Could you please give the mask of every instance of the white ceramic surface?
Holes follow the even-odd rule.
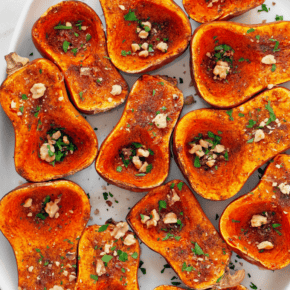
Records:
[[[50,6],[60,1],[56,0],[29,0],[24,4],[24,0],[0,0],[0,38],[1,44],[0,53],[4,54],[10,51],[15,51],[20,55],[28,57],[32,51],[34,55],[30,59],[40,57],[31,40],[31,29],[34,22]],[[129,208],[143,197],[146,193],[133,193],[108,184],[100,178],[93,165],[69,178],[79,184],[91,197],[92,214],[93,220],[88,224],[102,224],[111,217],[118,221],[124,220]],[[17,186],[25,182],[15,171],[13,158],[14,152],[14,135],[12,125],[0,107],[0,183],[1,187],[0,198]],[[244,268],[252,277],[247,276],[243,283],[250,289],[251,282],[257,285],[258,289],[269,290],[283,290],[290,289],[289,267],[279,271],[263,271],[239,258],[233,253],[232,261],[236,269]],[[167,269],[161,274],[162,269],[166,262],[160,255],[153,252],[142,243],[141,259],[144,263],[143,267],[148,271],[145,276],[140,270],[138,276],[141,290],[153,290],[156,286],[164,284],[171,285],[171,278],[176,275],[173,270]],[[17,290],[17,268],[15,258],[11,246],[0,232],[0,290]],[[261,8],[256,8],[245,14],[232,20],[237,22],[258,24],[265,19],[269,22],[275,21],[275,15],[283,15],[285,20],[290,20],[290,0],[276,0],[276,6],[270,0],[265,2],[271,9],[269,13],[264,12],[260,13],[256,12]],[[164,74],[183,78],[184,83],[179,85],[185,96],[195,93],[194,88],[189,86],[191,80],[189,70],[189,50],[188,50],[174,62],[150,74]],[[250,178],[238,195],[226,201],[207,201],[196,195],[203,209],[214,225],[218,227],[218,221],[215,220],[216,214],[220,215],[228,203],[239,196],[248,192],[258,184],[258,175],[256,171]],[[87,117],[87,119],[92,126],[99,128],[96,132],[100,144],[109,133],[121,116],[124,106],[108,113]],[[201,98],[195,97],[197,103],[183,108],[182,116],[192,110],[208,106]],[[91,6],[99,15],[105,26],[103,14],[99,2],[95,0],[85,0],[84,2]],[[184,179],[173,159],[168,180],[175,178]],[[112,207],[108,207],[103,198],[103,191],[109,191],[114,195]],[[6,77],[3,55],[0,55],[0,82]],[[130,87],[138,77],[123,74]],[[7,41],[11,36],[14,22],[17,17],[18,22],[15,26],[14,33],[8,50]],[[191,20],[193,29],[199,27],[197,23]],[[100,214],[96,216],[93,213],[95,209],[100,209]],[[181,0],[177,0],[177,3],[182,7]],[[290,88],[290,83],[283,85]],[[106,185],[106,190],[101,188]],[[172,280],[176,283],[180,280]],[[115,203],[115,199],[120,203]],[[22,8],[21,16],[19,17]]]

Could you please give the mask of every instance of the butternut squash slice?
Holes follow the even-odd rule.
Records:
[[[231,253],[213,226],[204,213],[198,202],[186,184],[179,180],[174,180],[153,190],[152,190],[131,209],[127,217],[128,222],[138,237],[150,248],[163,256],[171,266],[186,286],[195,289],[207,289],[217,284],[219,284],[226,273]],[[237,286],[244,277],[244,271],[236,272],[241,279],[237,282]]]
[[[262,90],[268,87],[271,88],[275,85],[286,82],[290,80],[289,51],[287,32],[290,28],[290,22],[283,21],[273,23],[254,25],[248,25],[231,22],[215,22],[201,25],[195,32],[191,42],[191,71],[196,90],[201,97],[212,106],[222,108],[231,108],[243,103]]]
[[[176,160],[181,170],[194,190],[204,198],[214,200],[225,200],[235,195],[243,186],[252,173],[262,165],[279,153],[290,148],[290,91],[284,88],[276,88],[265,92],[237,108],[226,111],[209,109],[202,109],[190,112],[179,121],[175,129],[173,140],[173,149]]]
[[[100,176],[108,182],[123,188],[135,191],[145,191],[162,184],[168,175],[170,162],[169,142],[171,134],[179,116],[183,106],[183,96],[180,90],[168,81],[158,76],[143,75],[137,81],[132,88],[127,101],[122,117],[110,134],[101,145],[100,151],[96,161],[96,169]]]
[[[81,235],[90,217],[90,203],[85,193],[80,186],[72,182],[63,180],[44,183],[27,183],[15,189],[2,198],[0,202],[0,229],[12,246],[16,258],[18,269],[18,289],[34,289],[38,290],[49,289],[74,289],[76,280],[77,258],[77,246]]]
[[[79,111],[88,114],[94,114],[104,112],[112,109],[118,106],[124,102],[128,93],[128,85],[112,64],[107,54],[106,39],[103,29],[102,23],[97,14],[87,5],[79,1],[63,1],[51,7],[37,20],[32,29],[32,39],[36,47],[43,56],[49,59],[58,65],[64,75],[67,87],[70,93],[71,100]]]
[[[70,102],[68,98],[63,80],[63,75],[53,63],[44,59],[36,59],[10,75],[2,84],[0,88],[0,102],[5,112],[13,124],[15,132],[15,152],[14,159],[16,171],[24,178],[30,181],[37,182],[56,179],[73,174],[89,166],[94,160],[96,156],[98,145],[97,138],[93,130],[89,124],[75,109]],[[53,133],[58,133],[54,136],[55,140],[51,140]],[[11,53],[7,58],[13,57]]]
[[[220,231],[223,238],[230,248],[246,260],[251,263],[263,268],[271,270],[277,270],[285,267],[290,264],[290,245],[289,241],[290,225],[290,201],[289,197],[290,191],[290,156],[282,154],[275,157],[273,161],[268,167],[258,186],[252,191],[229,204],[220,218]]]
[[[125,1],[107,0],[100,0],[106,21],[108,43],[107,43],[109,55],[113,63],[118,69],[131,74],[148,72],[159,68],[174,60],[184,52],[190,41],[192,32],[190,23],[186,15],[178,5],[172,0],[129,0]]]
[[[140,257],[140,249],[138,240],[134,236],[132,232],[123,232],[128,229],[128,227],[127,223],[120,222],[118,225],[110,225],[108,224],[101,226],[96,225],[90,226],[86,229],[79,243],[79,273],[75,290],[99,289],[122,290],[122,289],[135,290],[139,290],[137,275]]]
[[[264,0],[244,0],[224,1],[220,0],[216,1],[210,0],[209,1],[203,0],[183,0],[183,4],[184,8],[191,18],[196,21],[200,23],[204,23],[213,21],[218,20],[227,20],[245,13],[250,10],[260,5],[266,1]]]
[[[184,290],[184,288],[177,287],[173,286],[169,286],[163,285],[161,286],[159,286],[154,289],[155,290]],[[248,290],[247,288],[242,285],[237,285],[239,286],[227,288],[222,288],[225,290]]]

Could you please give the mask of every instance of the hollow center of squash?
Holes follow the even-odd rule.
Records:
[[[51,128],[47,133],[47,139],[42,145],[40,148],[40,158],[54,166],[56,161],[57,162],[62,162],[66,156],[73,154],[77,149],[77,147],[73,144],[72,140],[68,135],[64,133],[64,128]]]
[[[132,143],[126,146],[125,146],[119,150],[119,154],[117,157],[117,172],[121,172],[124,167],[127,169],[129,167],[137,172],[134,174],[141,177],[144,176],[148,173],[150,173],[153,167],[152,163],[154,158],[154,152],[150,148],[146,148],[146,146],[138,142],[132,142]]]
[[[206,171],[213,167],[218,171],[219,164],[225,161],[229,161],[229,148],[227,148],[221,144],[222,136],[216,135],[209,130],[208,133],[204,134],[199,133],[198,136],[195,136],[192,141],[188,143],[189,149],[188,147],[188,152],[193,155],[194,167],[198,168],[202,168]]]

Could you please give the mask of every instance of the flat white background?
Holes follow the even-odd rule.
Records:
[[[32,51],[34,55],[31,60],[40,56],[32,44],[30,33],[33,23],[50,6],[60,1],[53,0],[0,0],[0,83],[6,78],[4,56],[12,50],[27,58]],[[114,186],[108,186],[97,174],[93,165],[87,169],[74,175],[70,179],[80,184],[91,197],[92,213],[93,220],[88,224],[102,224],[111,217],[118,221],[125,219],[129,207],[131,207],[146,194],[144,193],[135,193],[120,189]],[[17,186],[25,182],[15,171],[13,158],[14,142],[13,126],[0,107],[0,198]],[[283,290],[290,289],[289,267],[279,271],[263,271],[238,258],[233,254],[232,261],[237,270],[243,268],[252,276],[246,278],[243,283],[248,289],[252,281],[259,289],[268,290]],[[164,275],[160,273],[166,262],[161,256],[153,252],[142,243],[141,261],[144,261],[143,267],[147,270],[146,276],[139,271],[139,283],[142,290],[150,290],[159,285],[166,284],[171,285],[171,278],[177,275],[170,269],[166,269]],[[0,232],[0,290],[17,290],[17,267],[12,249],[4,236]],[[272,6],[272,1],[267,0],[265,4],[272,9],[268,12],[257,13],[259,7],[239,17],[235,17],[232,21],[247,23],[259,23],[266,18],[268,22],[275,21],[275,15],[283,15],[285,20],[290,20],[290,5],[289,0],[276,0],[276,5]],[[188,50],[174,62],[150,74],[165,74],[183,78],[184,83],[178,86],[186,96],[195,93],[194,88],[189,86],[190,82],[189,65],[189,52]],[[257,171],[251,177],[239,194],[230,200],[219,202],[207,201],[196,195],[204,210],[216,228],[219,222],[215,220],[216,213],[220,214],[229,202],[239,196],[248,192],[259,182]],[[91,125],[98,128],[97,135],[100,144],[118,121],[122,113],[124,106],[120,106],[117,110],[97,116],[91,116],[87,118]],[[205,102],[196,96],[197,103],[184,108],[181,116],[192,110],[208,106]],[[104,24],[103,13],[97,0],[85,0],[99,15]],[[184,179],[173,160],[168,181],[174,178]],[[103,199],[103,191],[109,191],[115,196],[110,200],[114,203],[110,209]],[[138,76],[130,76],[123,74],[131,87]],[[95,209],[100,209],[100,214],[96,216],[93,213]],[[192,28],[196,28],[198,24],[191,20]],[[289,83],[283,86],[290,88]],[[177,3],[182,7],[180,0]],[[106,190],[101,188],[106,185]],[[17,25],[18,19],[21,23]]]

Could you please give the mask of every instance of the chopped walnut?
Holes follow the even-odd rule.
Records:
[[[161,51],[163,52],[167,52],[168,48],[168,47],[167,43],[163,42],[161,42],[157,44],[156,48]]]
[[[112,89],[110,93],[113,95],[120,95],[122,92],[122,87],[119,85],[114,85],[113,84]]]
[[[135,52],[139,50],[140,50],[140,46],[138,44],[134,43],[132,44],[131,45],[132,51]]]
[[[54,287],[49,289],[50,290],[65,290],[60,286],[54,285]]]
[[[262,63],[271,65],[272,64],[276,64],[275,56],[273,55],[268,55],[264,57],[263,57],[261,61]]]
[[[261,242],[261,243],[257,245],[257,247],[259,250],[264,249],[262,250],[266,249],[264,250],[269,250],[274,248],[274,246],[271,242],[267,241],[265,241]]]
[[[149,44],[145,42],[145,43],[142,44],[141,48],[144,50],[148,50]]]
[[[101,259],[97,259],[96,272],[98,276],[101,276],[105,274],[106,272],[105,266],[103,261]]]
[[[57,140],[61,137],[61,132],[59,131],[56,132],[52,134],[52,139]]]
[[[202,147],[207,149],[210,145],[211,146],[212,145],[208,142],[202,139],[198,141],[200,142],[199,143]]]
[[[142,166],[142,162],[138,156],[133,156],[132,161],[132,162],[137,169],[139,170]]]
[[[68,145],[70,143],[67,136],[63,136],[63,142]]]
[[[140,57],[148,57],[149,54],[147,50],[143,50],[145,51],[141,51],[139,54]]]
[[[33,200],[30,198],[28,198],[25,202],[23,206],[24,207],[26,208],[31,207],[32,203]]]
[[[124,11],[125,10],[125,6],[123,5],[119,5],[119,8]]]
[[[150,221],[150,217],[146,215],[143,215],[143,220],[141,217],[141,221],[144,225],[149,219]]]
[[[227,62],[219,61],[218,61],[213,71],[213,74],[220,77],[222,79],[226,79],[227,75],[230,71],[230,68]]]
[[[147,228],[149,228],[157,226],[157,221],[153,219],[150,220],[146,222]]]
[[[112,236],[116,239],[118,239],[124,236],[129,229],[129,227],[127,223],[125,222],[119,222],[114,228],[112,232],[111,231],[111,236]]]
[[[290,185],[288,185],[285,183],[280,183],[278,187],[283,194],[285,194],[289,195],[290,193]]]
[[[209,160],[211,161],[207,161],[206,164],[207,166],[212,167],[213,167],[216,161],[217,160]]]
[[[145,161],[139,170],[139,172],[144,173],[146,173],[147,166],[150,165]]]
[[[171,195],[167,195],[169,202],[169,206],[172,206],[175,202],[180,201],[180,198],[174,189],[172,189],[171,188],[172,196]]]
[[[17,109],[17,103],[16,102],[12,100],[11,103],[10,107],[12,107],[10,108],[14,110]]]
[[[190,154],[194,154],[198,152],[202,152],[202,146],[197,144],[191,144],[192,147],[189,151]]]
[[[254,141],[254,142],[258,142],[264,139],[265,137],[265,135],[262,129],[258,129],[255,134]]]
[[[138,148],[137,152],[137,156],[142,157],[146,157],[144,158],[149,157],[150,153],[148,150],[145,150],[141,148]]]
[[[152,26],[150,22],[148,21],[140,23],[145,27],[146,26],[149,28],[149,32],[151,30]]]
[[[152,218],[153,219],[157,221],[157,223],[160,219],[160,217],[156,210],[157,209],[153,209],[151,212]]]
[[[251,221],[251,226],[254,227],[259,227],[265,224],[267,224],[267,217],[265,217],[261,215],[253,215]]]
[[[217,144],[212,150],[213,152],[222,153],[224,150],[225,152],[225,146],[223,145]]]
[[[138,35],[140,37],[138,38],[145,39],[148,37],[149,33],[144,30],[141,30]]]
[[[32,92],[32,97],[33,99],[37,99],[43,96],[44,96],[46,89],[45,85],[41,83],[37,83],[35,84],[34,84],[30,90],[31,94]]]
[[[166,225],[167,224],[177,223],[177,217],[175,213],[171,212],[167,214],[166,214],[164,218],[163,217],[163,221]]]
[[[45,209],[46,213],[48,213],[50,218],[54,218],[59,209],[58,203],[62,200],[60,199],[56,199],[53,203],[53,201],[48,202],[46,205]]]
[[[40,158],[45,161],[49,163],[54,161],[55,159],[55,155],[51,156],[49,156],[49,149],[53,154],[55,151],[55,150],[54,146],[49,144],[50,143],[44,143],[40,148]]]
[[[124,240],[124,245],[129,246],[130,246],[136,243],[136,240],[133,234],[129,234],[129,236],[128,234]]]
[[[167,121],[166,119],[167,115],[162,113],[161,113],[157,115],[156,116],[152,121],[158,128],[163,129],[161,128],[166,128],[167,126]]]

